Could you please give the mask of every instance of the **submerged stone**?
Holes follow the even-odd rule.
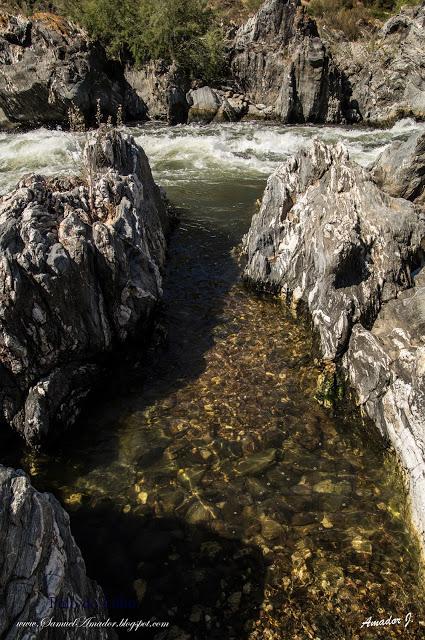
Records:
[[[255,454],[254,454],[243,460],[238,464],[237,469],[241,475],[250,475],[254,476],[263,473],[275,463],[276,459],[276,449],[268,449],[268,450]]]
[[[316,484],[313,488],[315,492],[319,493],[330,494],[334,494],[338,495],[345,496],[350,494],[352,490],[350,483],[345,481],[335,482],[330,479],[326,479]]]

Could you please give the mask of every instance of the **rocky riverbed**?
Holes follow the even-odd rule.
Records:
[[[233,252],[249,226],[269,173],[300,147],[311,147],[314,134],[328,142],[343,138],[355,158],[364,165],[375,160],[385,145],[395,139],[405,141],[418,126],[407,120],[391,130],[377,131],[324,128],[235,125],[168,129],[158,126],[131,130],[151,158],[154,176],[180,208],[181,224],[172,241],[162,310],[148,355],[127,354],[99,395],[93,396],[83,420],[60,444],[43,455],[21,450],[3,430],[2,463],[27,469],[37,489],[53,491],[70,513],[72,529],[86,561],[89,575],[101,584],[109,601],[122,602],[110,610],[111,617],[152,615],[171,622],[170,638],[280,638],[283,630],[294,640],[312,636],[333,639],[364,637],[363,620],[413,613],[410,625],[373,630],[374,638],[417,638],[423,630],[425,612],[420,578],[418,545],[408,528],[404,489],[392,454],[384,450],[378,432],[363,423],[350,404],[334,415],[317,402],[319,380],[324,377],[320,352],[307,318],[293,316],[291,309],[279,301],[260,297],[240,285],[241,268]],[[53,174],[76,162],[76,137],[42,131],[8,136],[0,140],[3,163],[1,177],[4,188],[37,162],[37,154],[25,150],[43,148],[40,158]]]

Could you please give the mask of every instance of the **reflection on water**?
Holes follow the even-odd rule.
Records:
[[[152,634],[157,638],[249,640],[391,638],[420,638],[425,613],[422,592],[418,580],[418,551],[404,524],[403,495],[391,459],[348,409],[344,416],[333,416],[313,400],[321,367],[307,321],[296,319],[277,301],[257,296],[239,284],[239,268],[231,253],[247,229],[266,176],[255,170],[195,169],[193,160],[187,159],[187,174],[173,180],[179,169],[175,154],[189,154],[182,139],[194,133],[189,127],[166,135],[158,127],[143,142],[149,154],[149,144],[158,181],[168,183],[169,196],[182,207],[182,222],[172,241],[164,302],[152,349],[140,357],[124,355],[78,427],[49,455],[35,456],[26,452],[16,461],[16,446],[3,449],[2,462],[23,465],[32,475],[35,486],[54,492],[70,510],[73,530],[85,556],[90,574],[101,582],[109,596],[140,600],[140,610],[111,610],[112,619],[152,617],[172,622],[172,632]],[[406,630],[403,626],[359,630],[366,618],[404,617],[410,610],[414,618]],[[260,128],[250,131],[259,140],[263,133]],[[154,150],[160,137],[163,156]],[[214,135],[205,128],[198,137]],[[166,160],[166,143],[173,159]],[[253,154],[241,144],[240,153]]]

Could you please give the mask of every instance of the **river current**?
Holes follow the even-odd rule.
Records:
[[[162,304],[150,348],[125,353],[114,363],[102,390],[93,395],[78,425],[43,455],[26,451],[6,429],[2,429],[0,463],[25,468],[37,488],[53,492],[70,513],[72,529],[86,561],[89,575],[101,584],[109,600],[111,619],[153,619],[170,622],[171,632],[140,630],[130,637],[207,640],[348,640],[376,638],[420,638],[425,633],[425,610],[417,544],[407,525],[406,500],[393,455],[385,450],[373,427],[364,424],[348,401],[332,412],[316,402],[317,385],[321,372],[320,356],[307,318],[295,317],[283,303],[248,290],[240,283],[240,268],[234,252],[247,230],[268,176],[280,162],[318,136],[328,142],[344,141],[356,161],[366,166],[394,139],[404,139],[419,125],[408,119],[387,130],[240,124],[169,128],[153,124],[131,130],[149,157],[155,178],[180,212],[180,225],[172,237]],[[64,132],[40,130],[16,134],[0,134],[0,193],[10,189],[24,173],[67,173],[79,171],[81,137]],[[385,627],[369,627],[364,621],[392,618],[401,621]]]

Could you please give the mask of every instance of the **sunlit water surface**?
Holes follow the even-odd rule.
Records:
[[[171,633],[138,631],[140,637],[240,640],[330,640],[422,637],[425,614],[419,576],[417,547],[405,524],[404,499],[392,456],[384,452],[377,436],[361,424],[348,405],[343,415],[333,415],[314,400],[321,365],[307,320],[294,318],[284,305],[246,290],[240,283],[240,269],[232,253],[247,230],[269,173],[283,160],[318,136],[327,142],[344,141],[354,159],[367,166],[392,139],[405,139],[418,125],[408,119],[387,130],[241,125],[168,128],[154,124],[131,130],[148,155],[156,178],[180,211],[181,223],[172,239],[164,299],[151,349],[142,355],[124,354],[112,369],[103,389],[94,395],[79,425],[45,456],[25,452],[3,432],[1,463],[25,467],[38,488],[54,492],[71,514],[72,527],[87,562],[89,573],[101,583],[111,600],[111,618],[170,620]],[[20,176],[31,171],[52,174],[78,171],[81,139],[69,133],[43,130],[22,134],[0,135],[0,192],[11,188]],[[377,618],[403,617],[403,624],[369,629],[360,625],[370,616]],[[411,611],[412,620],[405,629],[404,617]]]

